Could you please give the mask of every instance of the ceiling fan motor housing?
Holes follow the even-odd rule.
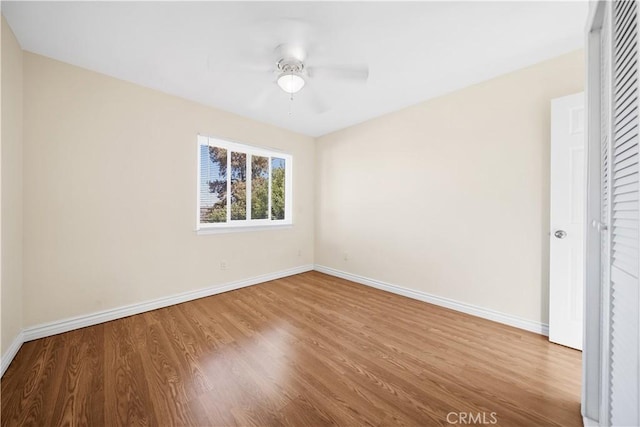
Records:
[[[277,69],[283,74],[301,74],[304,69],[304,64],[300,61],[296,59],[288,59],[282,58],[277,63]]]

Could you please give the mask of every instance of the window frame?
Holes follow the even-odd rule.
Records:
[[[225,233],[239,231],[251,231],[263,229],[274,229],[293,226],[293,220],[293,181],[292,177],[293,155],[275,149],[252,146],[220,138],[201,135],[198,135],[196,143],[197,152],[196,213],[196,233],[201,234]],[[227,150],[227,159],[231,158],[231,152],[242,153],[246,155],[246,204],[247,220],[230,220],[231,204],[231,166],[228,159],[227,170],[227,188],[226,201],[227,217],[225,222],[211,223],[201,223],[201,167],[202,157],[201,146],[214,146]],[[251,219],[252,187],[252,156],[268,157],[268,219]],[[271,185],[272,175],[271,170],[272,158],[285,159],[285,218],[281,220],[271,219]]]

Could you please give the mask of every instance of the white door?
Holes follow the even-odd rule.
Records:
[[[551,100],[551,145],[550,252],[549,333],[549,341],[582,350],[583,324],[583,268],[584,264],[583,241],[583,230],[585,179],[584,93],[580,93]]]

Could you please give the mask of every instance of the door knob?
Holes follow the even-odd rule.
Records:
[[[557,230],[554,234],[555,237],[559,239],[564,239],[567,235],[567,233],[563,230]]]

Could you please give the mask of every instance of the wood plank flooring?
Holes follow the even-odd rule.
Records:
[[[1,426],[122,425],[153,426],[191,425],[196,426],[321,426],[326,425],[365,426],[481,424],[493,421],[506,426],[580,426],[580,352],[549,343],[544,337],[315,272],[310,272],[26,343],[1,380]]]

